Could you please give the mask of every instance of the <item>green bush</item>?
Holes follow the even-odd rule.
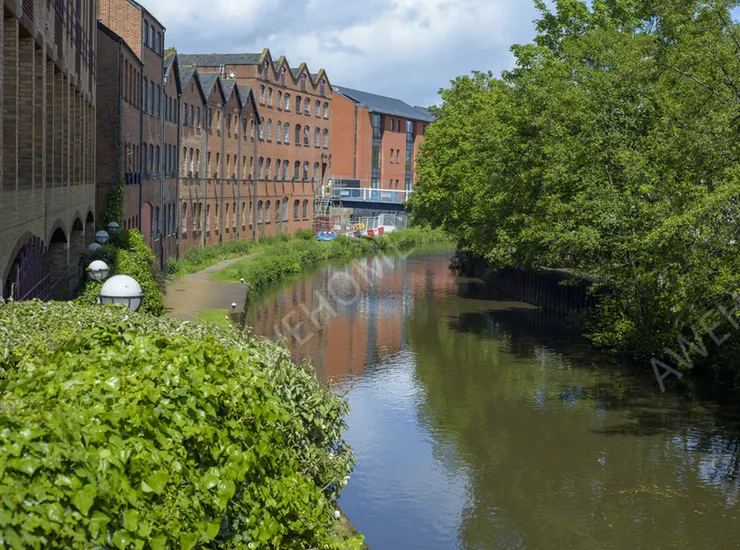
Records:
[[[341,439],[346,402],[319,384],[315,375],[291,363],[286,351],[272,343],[210,325],[206,327],[130,312],[118,306],[89,307],[73,303],[0,303],[0,544],[6,548],[278,548],[289,549],[358,547],[360,541],[339,541],[333,530],[333,504],[353,463],[351,451]]]
[[[300,239],[307,240],[311,240],[315,239],[314,231],[306,229],[301,229],[303,230],[298,230],[294,235],[295,238]]]

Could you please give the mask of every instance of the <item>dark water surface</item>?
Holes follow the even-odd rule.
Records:
[[[658,391],[649,365],[637,373],[598,356],[563,333],[562,322],[527,305],[498,299],[475,280],[460,279],[448,270],[450,251],[436,251],[383,260],[362,259],[342,268],[325,268],[275,293],[251,312],[249,321],[259,334],[275,337],[275,325],[282,326],[295,359],[312,361],[323,380],[334,379],[351,404],[347,437],[357,456],[357,465],[340,503],[373,550],[395,549],[602,548],[636,549],[671,548],[719,549],[740,547],[739,428],[737,410]]]

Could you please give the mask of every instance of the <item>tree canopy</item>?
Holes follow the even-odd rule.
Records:
[[[536,0],[540,15],[533,43],[512,46],[516,66],[498,78],[484,71],[456,78],[442,94],[438,120],[429,127],[417,167],[418,183],[411,201],[414,218],[439,226],[454,235],[462,251],[487,258],[493,267],[565,267],[594,278],[595,285],[608,289],[591,334],[594,341],[644,355],[664,348],[682,328],[695,326],[706,312],[739,288],[740,278],[740,238],[737,221],[740,196],[738,125],[740,121],[740,29],[730,15],[738,0],[659,0],[555,0],[553,9]]]

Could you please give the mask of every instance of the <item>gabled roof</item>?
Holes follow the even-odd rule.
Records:
[[[207,101],[206,94],[205,94],[200,78],[200,76],[195,68],[191,67],[179,67],[179,77],[182,88],[183,91],[193,78],[194,79],[204,105]]]
[[[414,108],[428,115],[431,119],[436,120],[437,118],[429,109],[424,107],[418,106],[414,106]]]
[[[242,106],[245,106],[251,103],[255,112],[257,121],[260,117],[257,102],[252,89],[250,86],[238,85],[237,84],[236,89],[241,101]]]
[[[236,81],[231,79],[221,79],[222,88],[226,101],[230,99],[232,94],[235,90],[236,86]],[[239,97],[237,98],[241,106],[241,98]]]
[[[131,56],[136,59],[136,60],[139,65],[143,65],[143,61],[139,57],[130,47],[127,43],[123,38],[101,22],[102,21],[97,21],[97,28],[107,35],[113,40],[119,43],[126,49],[127,49]]]
[[[209,99],[214,89],[218,89],[218,90],[224,103],[226,98],[218,73],[198,73],[200,80],[206,99]]]
[[[413,107],[406,103],[398,99],[388,97],[360,91],[339,86],[333,86],[333,90],[348,99],[364,107],[368,108],[368,112],[401,117],[407,119],[428,122],[433,122],[434,118],[429,113]]]
[[[259,64],[262,54],[248,53],[243,53],[239,54],[180,54],[180,62],[184,65],[191,65],[205,67],[217,67],[223,65],[255,65]]]
[[[177,59],[177,51],[173,48],[169,48],[165,50],[164,61],[164,71],[165,79],[169,78],[170,75],[174,75],[178,95],[180,95],[182,91],[182,86],[180,78],[179,63]]]

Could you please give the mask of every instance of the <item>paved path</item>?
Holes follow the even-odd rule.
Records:
[[[167,315],[179,319],[194,322],[198,320],[198,312],[209,309],[231,309],[231,303],[237,303],[237,310],[243,309],[245,294],[245,286],[239,283],[224,282],[211,279],[211,275],[237,262],[259,255],[261,251],[245,256],[224,261],[192,274],[184,276],[166,285],[165,304]]]

